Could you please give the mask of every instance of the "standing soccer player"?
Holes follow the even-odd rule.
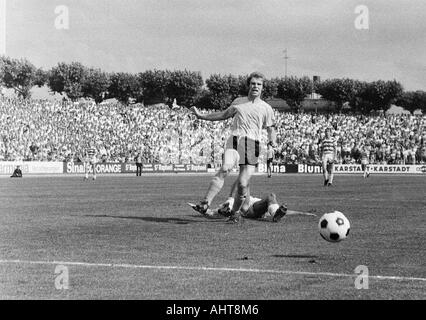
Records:
[[[325,136],[321,143],[322,160],[322,164],[324,180],[324,186],[332,186],[333,182],[334,174],[334,164],[337,158],[337,144],[336,140],[332,135],[331,129],[327,128],[325,132]]]
[[[86,149],[85,162],[85,180],[88,180],[89,176],[89,169],[92,168],[93,180],[96,180],[96,167],[97,159],[96,154],[97,156],[97,151],[93,143],[90,143],[89,147]]]
[[[363,173],[363,175],[364,179],[369,177],[370,173],[369,172],[369,151],[367,147],[365,145],[361,147],[361,166]]]
[[[272,174],[272,164],[275,156],[275,152],[271,142],[268,143],[267,154],[267,168],[268,178],[271,178]]]
[[[205,196],[203,200],[196,206],[196,210],[203,214],[207,212],[215,196],[219,193],[223,186],[225,178],[234,167],[240,165],[240,170],[238,178],[238,193],[235,199],[231,213],[230,222],[238,222],[240,218],[240,209],[243,202],[249,195],[249,181],[257,166],[260,148],[259,143],[261,136],[261,130],[266,129],[268,133],[268,139],[274,146],[276,143],[275,122],[274,113],[272,107],[261,99],[264,77],[262,74],[255,72],[248,77],[247,82],[249,89],[248,96],[235,99],[229,108],[221,112],[217,112],[208,114],[202,114],[194,107],[190,108],[198,119],[213,121],[219,121],[233,118],[231,130],[231,134],[226,143],[223,164],[219,171],[212,180]]]
[[[134,159],[136,164],[136,176],[141,176],[142,170],[142,157],[141,152],[139,152]]]

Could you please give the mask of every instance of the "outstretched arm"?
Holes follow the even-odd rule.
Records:
[[[197,118],[202,120],[213,121],[218,121],[225,120],[234,116],[235,112],[235,108],[230,107],[225,110],[220,112],[216,112],[208,114],[203,114],[199,112],[197,108],[194,106],[190,109]]]

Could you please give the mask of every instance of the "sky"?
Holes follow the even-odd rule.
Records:
[[[383,79],[400,81],[406,90],[426,90],[426,0],[227,0],[24,0],[0,0],[6,4],[6,11],[1,13],[0,33],[5,31],[5,54],[15,58],[28,58],[35,66],[47,69],[61,62],[79,61],[88,66],[101,68],[107,71],[140,72],[151,69],[160,69],[200,71],[205,80],[212,73],[244,75],[256,70],[264,73],[267,78],[283,77],[285,73],[284,49],[288,49],[287,74],[298,76],[319,76],[323,79],[345,77],[368,81]],[[368,27],[363,19],[365,29],[356,29],[355,22],[361,15],[354,10],[362,4],[368,9]]]

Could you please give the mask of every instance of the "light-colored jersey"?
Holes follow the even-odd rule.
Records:
[[[268,149],[267,152],[267,159],[273,159],[275,155],[275,153],[273,149]]]
[[[335,138],[331,137],[332,138],[325,138],[323,139],[321,144],[322,148],[322,153],[325,154],[334,154],[336,150],[337,146],[337,142]]]
[[[250,101],[248,97],[236,98],[229,108],[233,115],[233,122],[231,128],[231,135],[242,137],[247,137],[259,141],[261,138],[261,130],[275,125],[275,116],[272,107],[267,103],[260,99],[256,99],[255,102]]]
[[[93,164],[97,162],[96,153],[97,155],[97,150],[94,148],[87,148],[86,151],[86,157],[85,161]]]

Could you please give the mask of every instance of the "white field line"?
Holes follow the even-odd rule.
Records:
[[[334,273],[324,272],[309,272],[285,270],[259,269],[239,268],[217,267],[189,266],[144,265],[128,264],[102,263],[72,262],[74,261],[40,261],[18,260],[0,260],[0,264],[4,264],[51,265],[79,266],[86,267],[122,268],[133,269],[143,269],[166,270],[206,271],[227,272],[258,273],[282,275],[320,276],[335,277],[343,277],[350,278],[360,276],[357,274]],[[411,281],[426,282],[426,278],[413,277],[395,276],[369,275],[368,279],[404,281]]]

